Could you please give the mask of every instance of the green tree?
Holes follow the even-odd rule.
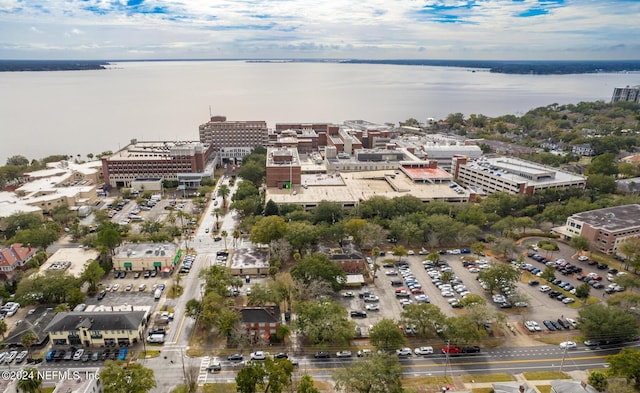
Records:
[[[91,260],[85,267],[80,277],[83,282],[88,282],[89,284],[88,293],[95,293],[97,290],[97,285],[105,274],[104,268],[103,270],[99,262],[95,260]]]
[[[279,216],[268,216],[260,219],[252,228],[250,238],[253,243],[262,244],[268,244],[272,241],[282,238],[286,232],[287,225],[283,218]]]
[[[512,255],[517,251],[517,246],[514,240],[507,238],[499,238],[492,248],[494,254],[503,256],[508,257]]]
[[[588,175],[596,174],[600,174],[610,176],[618,174],[618,169],[615,156],[613,153],[605,153],[597,156],[592,159],[591,163],[588,168]]]
[[[269,199],[266,204],[264,210],[264,215],[267,216],[275,216],[280,215],[279,207],[278,206],[273,200]]]
[[[309,245],[318,241],[320,237],[320,232],[317,227],[307,222],[289,222],[286,227],[285,238],[293,248],[293,249],[298,251],[303,254]]]
[[[325,254],[315,253],[306,256],[291,269],[291,276],[295,279],[299,280],[303,283],[308,284],[315,281],[324,281],[329,284],[335,292],[341,289],[346,278],[346,274],[342,268],[335,262],[330,260]]]
[[[344,213],[343,209],[341,204],[335,202],[325,201],[324,200],[319,203],[313,211],[313,219],[315,224],[323,222],[332,225],[341,220]]]
[[[435,336],[437,332],[437,326],[443,324],[446,318],[445,316],[438,307],[432,304],[427,304],[422,303],[418,304],[410,304],[403,309],[401,316],[403,323],[409,325],[416,327],[419,336],[426,337]]]
[[[122,241],[122,236],[114,227],[108,226],[99,230],[97,234],[96,241],[96,245],[105,247],[109,252],[112,256],[116,247],[120,245]]]
[[[266,372],[262,364],[258,362],[251,362],[244,367],[237,373],[236,380],[237,391],[240,393],[256,393],[258,388],[264,386],[264,380],[266,376]]]
[[[382,353],[367,357],[360,358],[354,361],[350,366],[340,368],[332,375],[335,382],[335,389],[340,392],[351,393],[351,392],[364,393],[402,393],[403,391],[401,382],[402,368],[396,356]]]
[[[584,283],[580,285],[576,288],[576,290],[575,295],[580,299],[584,300],[588,298],[590,293],[591,287],[588,283]]]
[[[42,379],[38,372],[38,370],[34,368],[27,368],[22,371],[22,378],[18,379],[17,388],[22,392],[29,393],[33,393],[40,392],[42,384]]]
[[[242,165],[240,168],[238,173],[239,177],[252,183],[256,187],[260,187],[266,174],[266,156],[265,161],[260,163],[258,162],[250,162]]]
[[[217,196],[222,198],[223,206],[224,207],[226,207],[227,203],[227,198],[231,192],[230,188],[225,184],[221,184],[218,188],[217,192]]]
[[[582,332],[587,339],[604,340],[619,340],[626,341],[632,339],[637,335],[638,327],[635,321],[635,315],[629,313],[616,307],[612,307],[601,304],[593,304],[579,310],[579,315],[578,320]]]
[[[546,266],[542,272],[541,277],[543,279],[547,281],[552,281],[554,278],[555,280],[555,274],[556,270],[552,267],[550,266]]]
[[[287,359],[274,359],[270,357],[267,357],[264,362],[264,366],[267,378],[267,382],[264,391],[266,393],[282,393],[286,387],[290,384],[293,371],[294,368],[292,362]]]
[[[492,292],[497,289],[505,285],[512,285],[519,280],[521,272],[511,264],[501,263],[492,263],[488,269],[483,269],[478,275],[478,279],[483,281],[488,286],[488,290]]]
[[[576,252],[577,253],[584,251],[588,251],[590,248],[590,240],[583,236],[573,236],[570,241],[570,245]]]
[[[378,350],[389,351],[398,349],[404,346],[407,341],[403,333],[398,326],[397,322],[393,320],[385,318],[374,325],[370,330],[370,343],[375,346]]]
[[[607,376],[605,373],[598,371],[591,371],[588,377],[587,383],[595,388],[599,391],[607,391],[608,381]]]
[[[6,334],[8,330],[8,326],[5,320],[0,320],[0,337],[4,339],[5,335]]]
[[[296,303],[294,306],[297,316],[295,323],[296,328],[313,344],[321,344],[344,345],[348,344],[355,334],[355,326],[353,322],[348,319],[346,309],[338,303],[330,300],[310,300]]]
[[[105,393],[146,393],[157,386],[154,377],[154,371],[138,363],[129,364],[126,368],[122,368],[122,362],[107,360],[99,375],[103,385]]]
[[[309,374],[304,374],[301,378],[297,389],[297,393],[320,393],[320,391],[314,386],[314,382],[312,376],[308,375]]]
[[[36,336],[32,331],[28,331],[23,334],[21,338],[21,343],[23,346],[28,352],[28,358],[31,358],[31,348],[38,340]]]
[[[587,187],[590,192],[592,202],[596,200],[600,196],[606,194],[611,194],[616,192],[617,186],[615,178],[609,175],[599,174],[590,174],[587,179]]]
[[[636,385],[636,388],[640,387],[640,350],[635,348],[623,348],[618,354],[607,357],[607,360],[609,364],[609,374],[615,376],[623,377],[632,382]]]

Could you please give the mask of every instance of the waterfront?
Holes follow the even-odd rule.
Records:
[[[118,149],[134,138],[141,140],[193,140],[198,138],[198,125],[207,121],[210,112],[227,116],[228,120],[266,120],[269,127],[274,127],[276,122],[342,122],[349,119],[362,119],[381,123],[388,122],[397,123],[412,117],[423,121],[429,117],[440,119],[451,113],[461,112],[467,117],[473,113],[495,116],[506,114],[520,115],[533,108],[554,103],[565,104],[599,100],[609,101],[614,87],[638,84],[640,74],[508,75],[459,68],[327,63],[248,63],[240,61],[136,62],[115,63],[106,71],[27,72],[0,73],[0,121],[3,137],[0,146],[0,163],[4,164],[8,156],[20,154],[32,159],[54,154],[82,155]]]

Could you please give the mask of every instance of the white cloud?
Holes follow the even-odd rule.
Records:
[[[87,54],[93,56],[100,55],[101,47],[109,56],[121,50],[121,57],[192,57],[195,51],[204,57],[330,57],[391,58],[395,57],[519,59],[532,58],[547,59],[581,58],[637,58],[640,51],[640,28],[637,23],[640,15],[640,2],[591,0],[546,2],[535,0],[438,0],[338,0],[319,2],[304,0],[146,0],[134,7],[127,7],[127,1],[95,0],[31,0],[27,2],[0,0],[1,43],[12,48],[16,57],[24,47],[32,55],[34,35],[18,34],[26,28],[34,32],[46,31],[51,46],[63,45],[56,56],[64,58],[67,48],[70,56],[78,56],[77,45],[86,45],[92,48]],[[56,34],[72,39],[68,47],[55,41]],[[517,16],[533,9],[540,11],[540,15],[525,18]],[[42,55],[51,56],[51,50]]]

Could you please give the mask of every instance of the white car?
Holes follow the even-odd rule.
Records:
[[[535,321],[530,321],[532,320],[524,322],[524,325],[527,330],[531,332],[541,331],[542,330],[538,323]]]
[[[396,354],[400,357],[407,357],[412,355],[412,352],[410,348],[401,348],[403,349],[398,349],[396,350]]]
[[[567,304],[574,303],[575,301],[575,299],[570,297],[567,297],[562,300],[562,303]]]
[[[590,259],[586,256],[580,256],[579,255],[578,260],[582,262],[587,261]]]
[[[339,358],[348,358],[352,357],[352,355],[351,351],[345,350],[344,350],[336,353],[336,357]]]
[[[540,293],[541,292],[547,292],[551,290],[551,287],[546,285],[544,285],[539,288]]]
[[[378,304],[369,304],[364,308],[368,311],[380,311],[380,308]]]
[[[112,293],[113,292],[119,291],[118,290],[120,287],[120,285],[116,283],[116,284],[113,285],[111,289]]]
[[[416,356],[421,356],[433,354],[433,348],[430,346],[425,346],[423,347],[415,348],[414,352]]]
[[[577,328],[578,325],[576,320],[575,320],[571,318],[566,318],[566,320],[573,328]]]
[[[409,255],[415,255],[414,251],[412,250],[410,250],[406,253]]]
[[[372,355],[373,353],[371,349],[362,349],[357,352],[357,357],[363,357]]]
[[[564,341],[566,342],[561,342],[559,345],[561,349],[573,349],[577,348],[577,344],[575,342],[571,341]]]
[[[250,359],[253,360],[264,360],[266,359],[266,355],[264,351],[257,351],[250,354]]]
[[[84,349],[78,349],[73,356],[73,360],[76,361],[82,360],[81,359],[84,353]]]

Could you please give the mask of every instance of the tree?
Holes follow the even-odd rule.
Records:
[[[579,253],[582,251],[588,251],[590,248],[590,240],[583,236],[573,236],[570,241],[570,246],[577,252],[575,253]]]
[[[227,203],[227,198],[229,195],[231,191],[227,185],[225,184],[221,184],[218,188],[217,192],[217,196],[222,197],[223,207],[226,207]]]
[[[301,378],[297,389],[297,393],[320,393],[320,391],[314,386],[314,382],[312,376],[308,375],[309,374],[304,374]]]
[[[638,329],[634,315],[618,308],[600,304],[593,304],[580,309],[578,320],[582,332],[587,339],[593,339],[603,341],[628,341],[636,336]]]
[[[122,362],[106,360],[103,368],[100,372],[100,379],[104,387],[104,393],[146,393],[157,386],[154,377],[154,371],[138,363],[129,364],[126,368],[122,368]]]
[[[262,364],[258,362],[251,362],[241,369],[237,374],[236,379],[237,391],[240,393],[256,393],[258,386],[262,387],[264,383],[264,379],[266,376],[265,370]]]
[[[28,358],[31,358],[31,348],[38,340],[36,336],[33,332],[29,331],[23,334],[21,338],[21,343],[23,347],[27,349],[28,353]]]
[[[351,392],[364,393],[402,393],[403,389],[401,384],[402,368],[397,357],[397,356],[383,353],[357,359],[350,366],[340,368],[332,375],[335,382],[335,389],[340,392],[351,393]]]
[[[266,204],[264,210],[264,216],[280,215],[279,208],[278,206],[273,200],[269,199]]]
[[[343,269],[335,262],[330,260],[325,254],[315,253],[306,256],[291,269],[291,276],[296,279],[306,284],[310,284],[311,282],[320,280],[328,283],[335,292],[342,288],[346,275]]]
[[[222,230],[220,233],[220,236],[223,238],[224,242],[224,247],[226,250],[227,246],[227,240],[228,232],[226,230]]]
[[[319,344],[344,345],[348,344],[355,334],[355,325],[347,316],[347,311],[343,306],[336,302],[329,300],[310,300],[296,303],[294,307],[297,315],[295,322],[296,328],[313,344]]]
[[[628,265],[630,263],[635,266],[637,265],[640,258],[640,236],[627,237],[618,248],[619,252],[626,257],[625,261],[625,265]]]
[[[519,280],[521,272],[511,264],[501,263],[492,263],[490,268],[481,270],[481,271],[478,275],[478,279],[483,281],[487,286],[489,291],[493,292],[493,291],[506,285],[512,286],[516,282]]]
[[[272,241],[282,238],[286,232],[287,225],[283,218],[279,216],[268,216],[260,219],[251,229],[251,233],[250,238],[253,243],[262,244],[268,244]]]
[[[435,336],[437,332],[437,326],[443,324],[446,318],[445,316],[438,307],[432,304],[410,304],[403,309],[401,316],[403,323],[408,325],[415,326],[419,336],[424,337]]]
[[[390,319],[385,318],[374,325],[370,330],[370,343],[375,346],[378,350],[389,351],[398,349],[404,346],[407,340],[403,333],[399,327],[397,322]]]
[[[285,237],[294,250],[298,250],[302,254],[309,245],[318,241],[320,234],[317,227],[307,222],[289,222],[286,227]]]
[[[264,367],[268,381],[264,390],[265,393],[280,393],[289,385],[294,368],[292,362],[287,359],[274,359],[270,357],[267,357],[264,362]]]
[[[514,240],[507,238],[501,238],[493,245],[492,249],[496,255],[501,255],[507,257],[511,256],[517,250],[517,246]]]
[[[6,321],[2,320],[0,320],[0,337],[4,339],[5,335],[8,330],[8,327]]]
[[[445,340],[449,340],[451,344],[462,345],[472,342],[476,342],[481,338],[483,333],[481,333],[476,322],[467,314],[455,317],[450,317],[445,320],[443,332],[439,335]]]
[[[266,157],[264,157],[264,161],[260,163],[256,162],[249,162],[242,165],[239,170],[238,175],[242,179],[252,183],[256,187],[260,187],[266,174]]]
[[[556,270],[552,267],[550,266],[546,266],[542,272],[541,277],[543,279],[547,281],[552,281],[554,278],[555,280],[555,274]]]
[[[17,386],[20,391],[27,393],[35,393],[41,391],[42,379],[37,369],[33,368],[27,368],[22,371],[21,376],[18,380]]]
[[[608,383],[607,375],[599,371],[591,371],[588,377],[588,384],[595,388],[599,391],[606,391]]]
[[[588,298],[590,293],[591,287],[588,283],[584,283],[580,285],[576,288],[576,290],[575,295],[580,299],[584,300]]]
[[[598,174],[610,176],[618,174],[618,168],[616,162],[615,154],[611,153],[605,153],[597,156],[592,159],[591,163],[588,168],[588,175]]]
[[[352,218],[345,223],[344,226],[346,233],[352,236],[354,241],[358,247],[362,247],[362,244],[366,234],[367,221],[363,219],[359,218]]]
[[[325,201],[324,200],[319,203],[313,211],[313,215],[314,223],[319,223],[323,222],[331,225],[341,220],[344,213],[343,209],[341,204],[335,202]]]
[[[607,357],[607,360],[609,364],[609,370],[610,375],[618,376],[626,378],[629,381],[633,381],[637,387],[640,387],[640,350],[635,348],[631,348],[623,348],[618,354]]]
[[[120,234],[116,229],[111,226],[107,226],[99,230],[97,234],[96,241],[96,245],[100,246],[104,246],[110,253],[112,256],[116,247],[121,244],[122,238]]]
[[[393,248],[393,255],[396,256],[398,256],[398,261],[402,260],[402,257],[408,255],[408,253],[407,249],[403,246],[398,246]]]
[[[89,283],[88,293],[95,293],[97,290],[97,285],[104,275],[105,273],[104,269],[101,268],[99,261],[93,260],[86,265],[81,275],[81,280]]]

